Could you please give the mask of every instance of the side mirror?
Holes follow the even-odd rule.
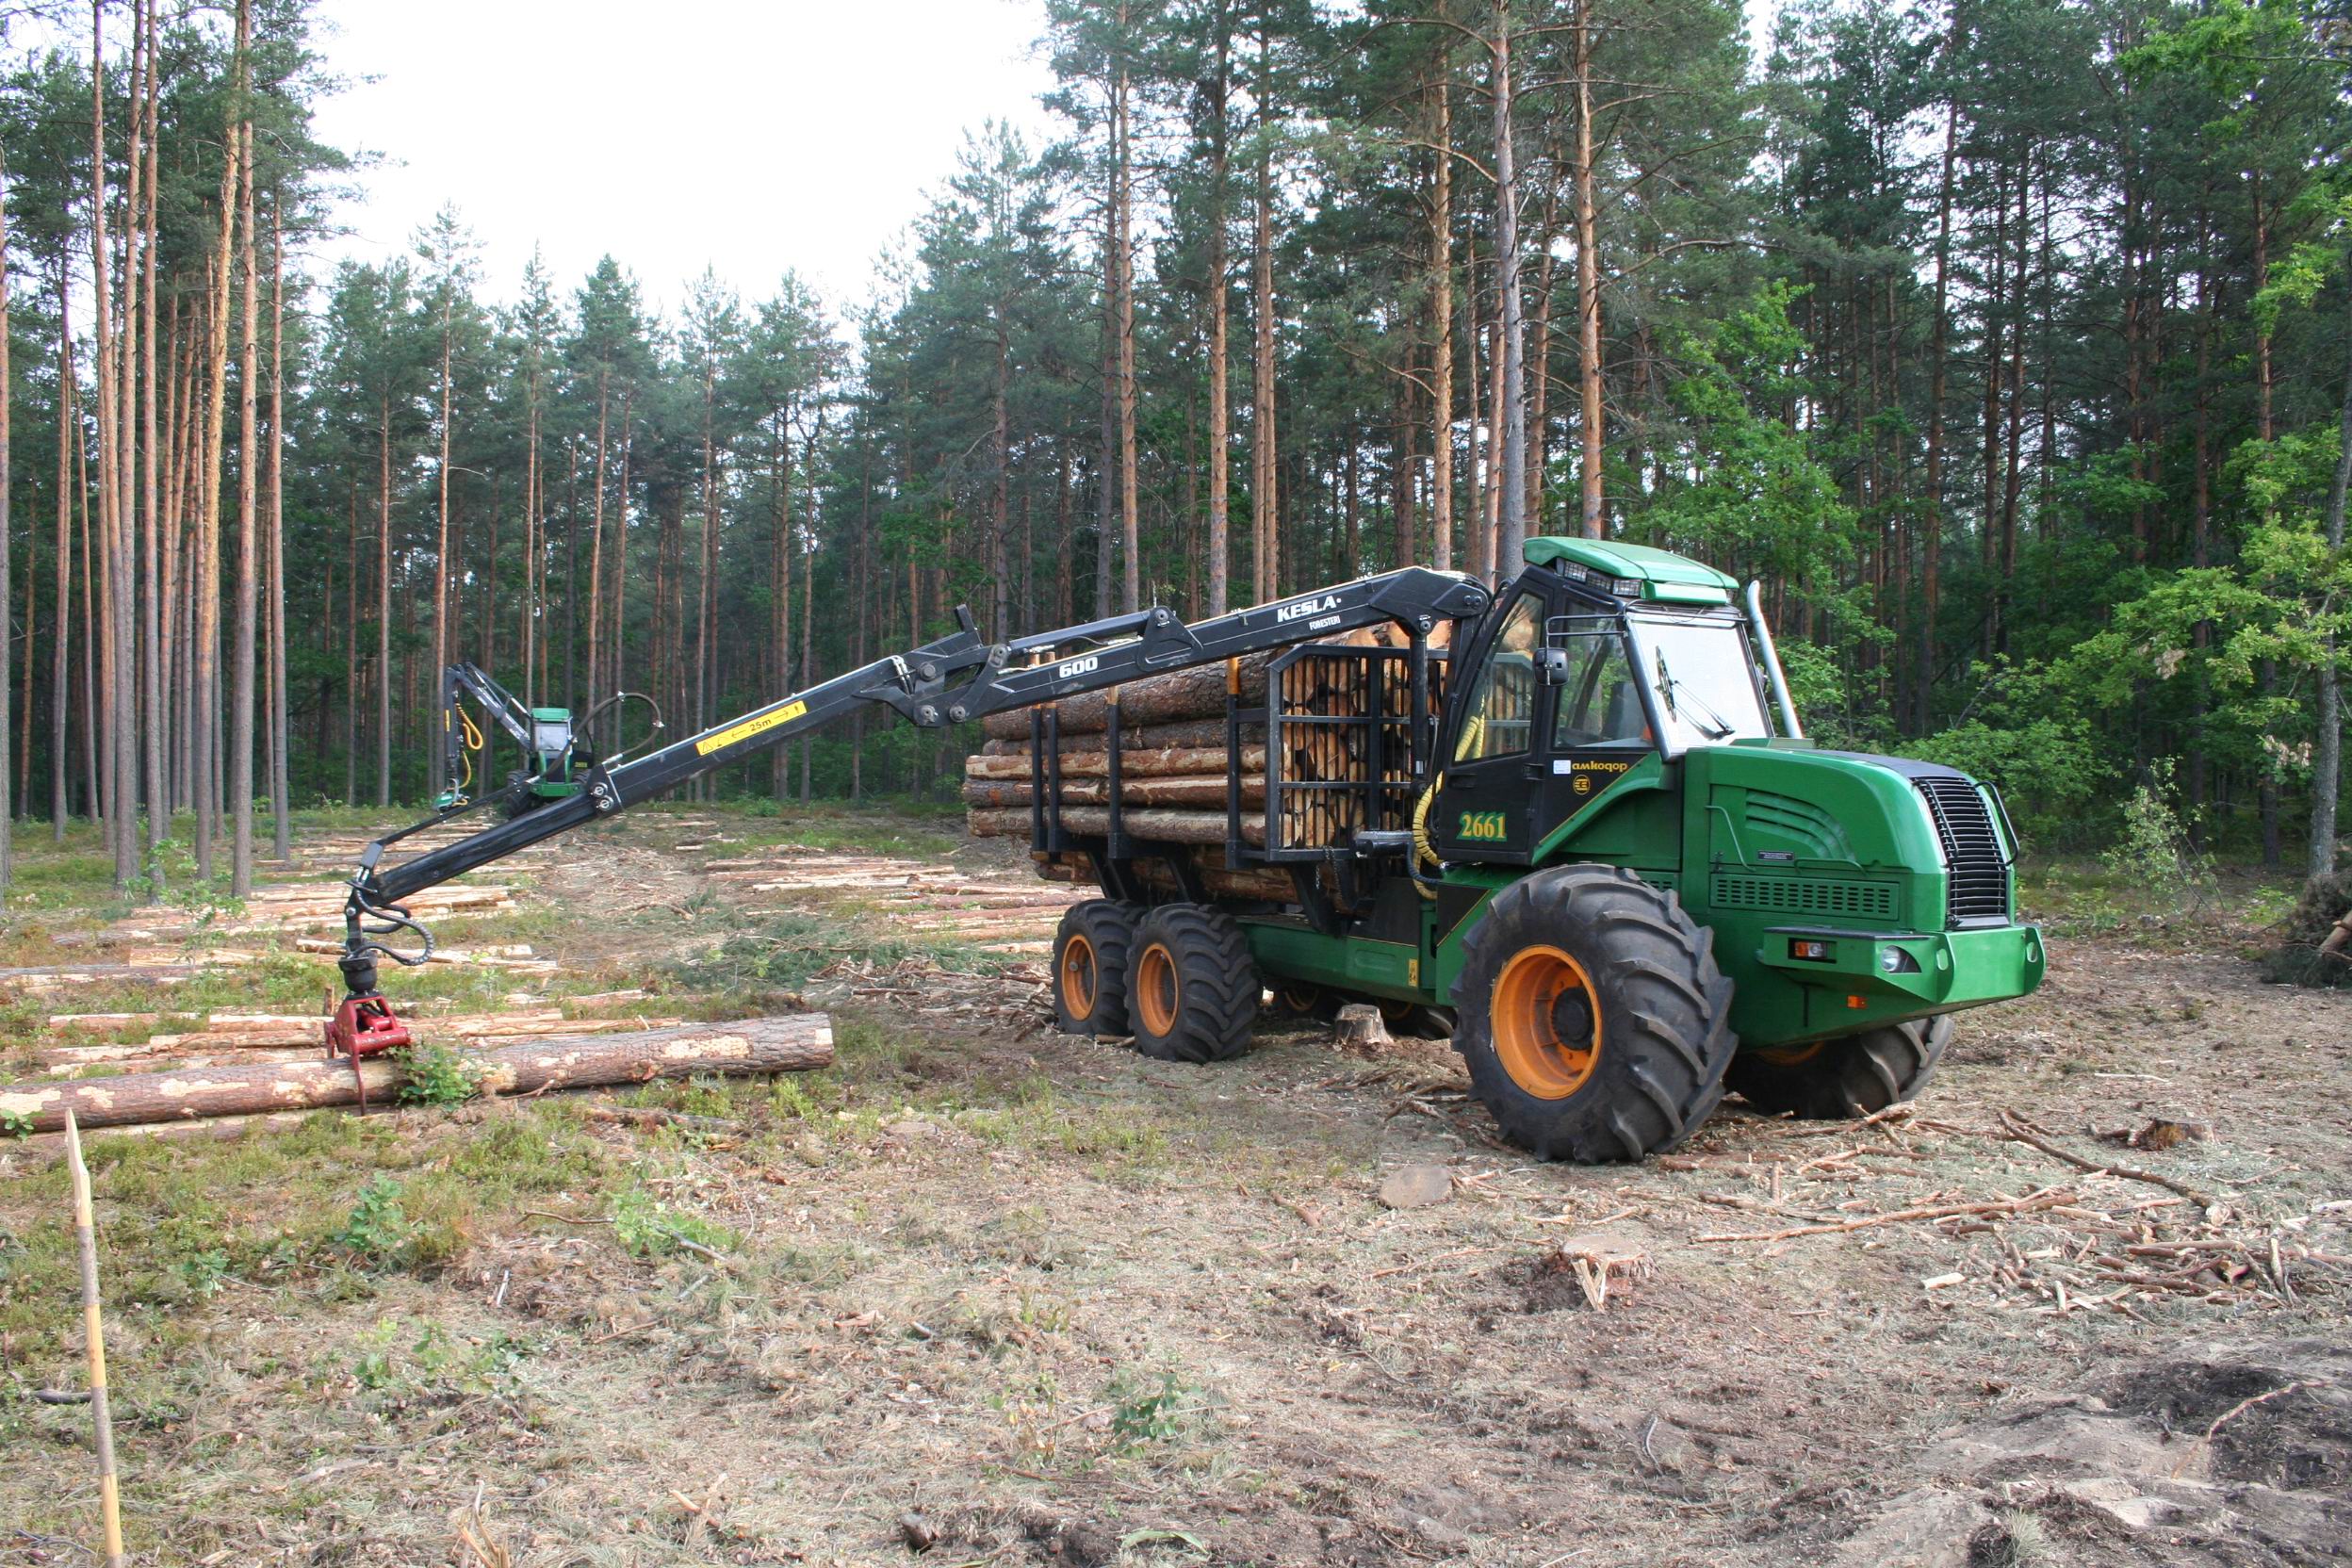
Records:
[[[1543,682],[1548,686],[1562,685],[1568,680],[1570,667],[1567,649],[1547,647],[1539,651],[1537,658]]]

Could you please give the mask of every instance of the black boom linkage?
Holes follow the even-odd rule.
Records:
[[[888,656],[625,763],[586,767],[579,792],[384,871],[378,865],[394,834],[368,844],[350,883],[343,968],[349,994],[327,1031],[330,1053],[361,1056],[408,1041],[377,988],[377,956],[415,962],[372,939],[416,925],[400,903],[414,894],[812,730],[864,705],[886,705],[921,728],[938,727],[1381,623],[1396,623],[1416,636],[1486,611],[1489,590],[1465,575],[1408,566],[1187,625],[1163,606],[993,645],[984,643],[967,608],[957,607],[958,630],[906,653]]]

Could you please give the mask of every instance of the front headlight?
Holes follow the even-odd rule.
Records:
[[[1920,966],[1913,956],[1902,948],[1889,946],[1882,949],[1879,956],[1879,965],[1883,972],[1891,974],[1919,972]]]

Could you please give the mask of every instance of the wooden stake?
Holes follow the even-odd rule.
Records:
[[[112,1437],[103,1335],[91,1186],[74,1115],[68,1110],[65,1126],[74,1206],[90,1375],[90,1387],[99,1476],[106,1563],[111,1568],[120,1568],[124,1560],[121,1526],[117,1472]]]

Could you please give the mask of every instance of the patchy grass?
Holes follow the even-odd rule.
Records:
[[[760,916],[743,930],[701,953],[675,963],[667,977],[678,990],[728,993],[799,987],[836,965],[849,963],[884,971],[911,957],[924,957],[954,972],[982,974],[1004,967],[1006,958],[949,940],[900,939],[875,934],[888,926],[812,914]]]
[[[2223,939],[2245,941],[2278,923],[2292,906],[2301,878],[2242,867],[2224,868],[2211,886],[2187,903],[2129,873],[2088,859],[2028,858],[2017,869],[2017,900],[2022,918],[2041,923],[2051,937],[2121,939],[2162,948]]]

